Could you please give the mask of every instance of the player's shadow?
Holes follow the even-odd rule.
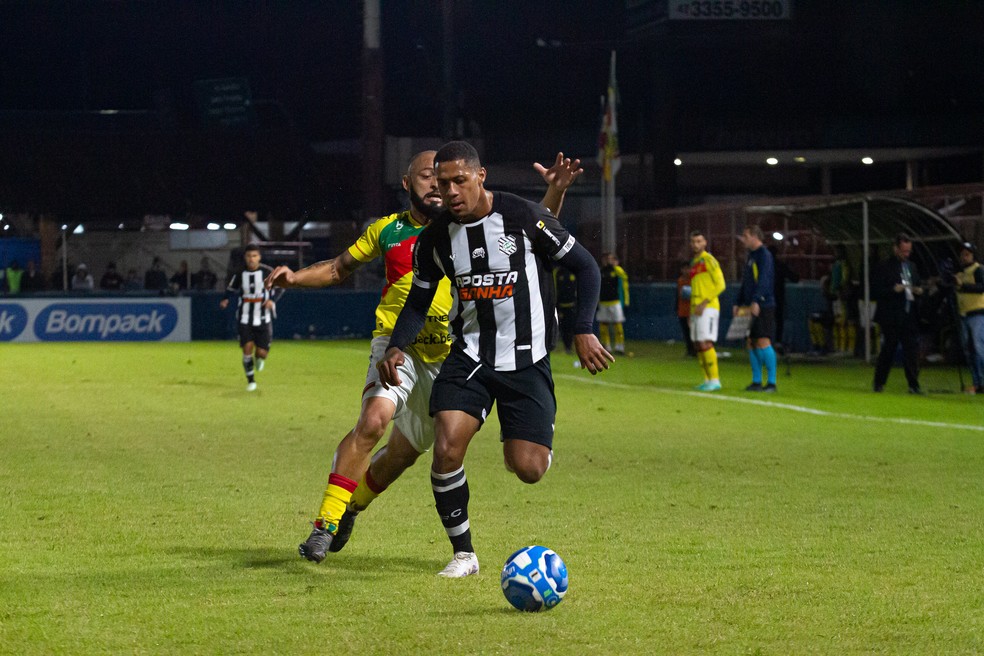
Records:
[[[274,569],[303,571],[307,569],[328,570],[335,577],[364,578],[368,575],[378,574],[382,576],[393,571],[414,572],[423,572],[438,571],[444,563],[431,559],[403,556],[377,556],[356,554],[331,554],[320,565],[306,561],[298,555],[296,549],[284,548],[254,548],[180,547],[173,550],[175,554],[193,560],[203,560],[226,563],[248,569]]]

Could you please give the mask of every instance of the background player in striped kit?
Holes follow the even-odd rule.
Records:
[[[425,151],[413,156],[402,183],[410,198],[410,209],[384,217],[372,223],[351,247],[334,259],[317,263],[295,273],[283,265],[275,269],[266,282],[287,287],[323,287],[338,284],[363,265],[379,257],[384,259],[386,283],[376,313],[376,322],[360,415],[356,426],[338,443],[322,504],[308,539],[298,547],[301,557],[320,563],[329,552],[338,552],[349,540],[357,515],[416,461],[419,455],[430,448],[434,439],[433,423],[428,411],[432,382],[449,349],[447,319],[452,298],[446,281],[426,311],[426,326],[408,349],[401,385],[383,388],[375,365],[384,353],[397,316],[402,308],[411,285],[411,252],[419,234],[442,207],[433,167],[434,151]],[[550,169],[534,164],[549,186],[543,202],[558,212],[566,189],[580,175],[579,160],[573,161],[559,153]],[[386,445],[369,458],[391,421],[394,425]]]
[[[269,266],[262,264],[259,246],[250,243],[244,250],[245,269],[231,278],[226,291],[228,296],[219,303],[223,310],[229,305],[231,295],[238,294],[238,303],[236,313],[237,327],[243,355],[243,366],[247,380],[247,392],[256,390],[255,372],[263,369],[271,347],[272,335],[272,324],[275,313],[275,305],[285,290],[278,288],[268,289],[264,284],[264,279],[273,270]]]
[[[464,142],[449,142],[435,155],[435,168],[445,211],[422,233],[415,248],[413,286],[394,329],[385,357],[378,365],[383,385],[400,385],[405,350],[425,324],[426,311],[444,278],[451,279],[453,300],[449,326],[455,340],[434,384],[429,409],[435,420],[435,443],[431,479],[437,510],[456,555],[440,575],[457,579],[480,571],[472,543],[468,510],[469,488],[462,463],[469,443],[495,403],[501,426],[505,466],[525,483],[536,483],[550,467],[556,405],[549,355],[555,333],[553,262],[558,262],[574,272],[578,286],[574,344],[582,366],[593,374],[607,368],[613,359],[593,333],[593,316],[598,300],[600,273],[594,260],[546,208],[509,193],[487,191],[484,187],[486,173],[473,146]]]

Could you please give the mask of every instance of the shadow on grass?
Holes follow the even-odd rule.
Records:
[[[248,569],[265,569],[298,570],[311,569],[324,570],[334,576],[342,576],[363,577],[376,574],[385,575],[393,571],[414,572],[438,572],[445,563],[431,559],[403,556],[361,555],[356,551],[346,554],[330,554],[326,560],[319,564],[306,561],[298,555],[296,550],[276,548],[253,548],[179,547],[172,550],[173,554],[195,560],[207,560],[218,561]]]

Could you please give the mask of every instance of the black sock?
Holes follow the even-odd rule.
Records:
[[[254,382],[254,365],[252,356],[243,356],[243,365],[247,379],[250,383]]]
[[[469,490],[463,467],[455,471],[444,475],[431,471],[431,477],[432,487],[438,512],[455,552],[473,552],[467,508],[469,499]]]

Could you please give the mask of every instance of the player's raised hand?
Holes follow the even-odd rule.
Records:
[[[605,349],[594,334],[589,333],[587,334],[576,334],[574,337],[574,347],[579,359],[582,368],[586,369],[593,375],[609,368],[609,363],[616,361],[614,356]]]
[[[583,172],[583,168],[580,167],[580,160],[568,158],[564,156],[563,152],[558,152],[553,165],[548,168],[539,163],[534,163],[533,166],[542,177],[547,184],[562,191],[567,189]]]
[[[386,352],[383,358],[376,365],[384,389],[388,389],[392,386],[397,386],[401,385],[402,381],[399,376],[398,367],[404,364],[405,358],[403,351],[395,347],[390,347]]]
[[[264,281],[264,285],[266,289],[272,289],[273,287],[290,288],[295,286],[296,275],[293,270],[286,266],[280,265],[275,268]]]

